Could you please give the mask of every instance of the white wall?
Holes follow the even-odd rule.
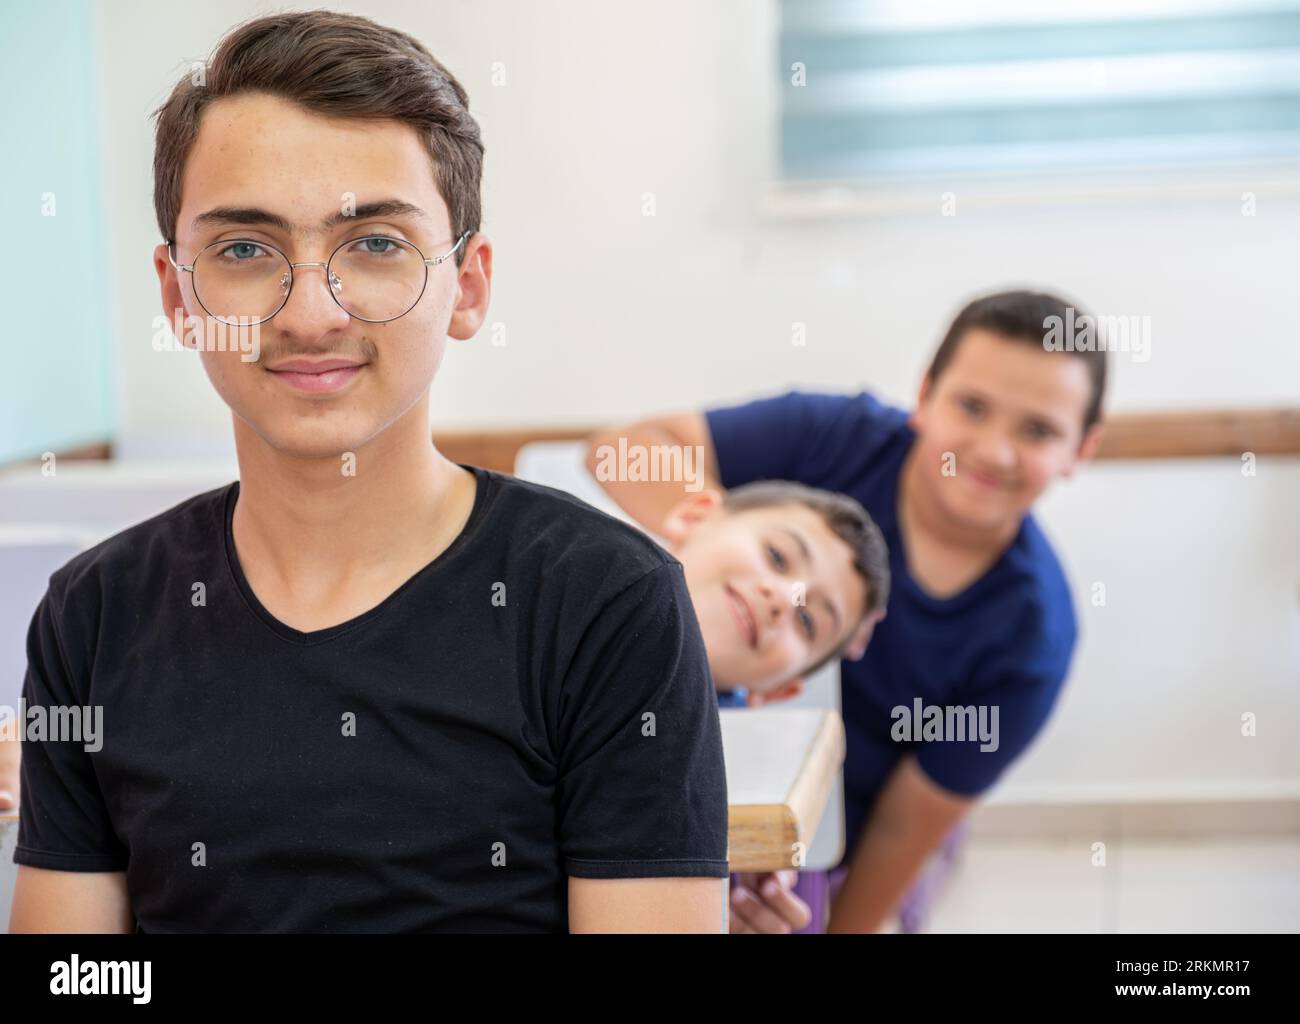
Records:
[[[492,320],[506,326],[503,348],[483,338],[451,346],[434,390],[434,422],[450,427],[600,421],[748,397],[796,384],[838,390],[867,386],[906,402],[948,317],[973,292],[1021,283],[1060,287],[1098,312],[1151,316],[1152,358],[1114,360],[1113,409],[1295,404],[1300,400],[1300,338],[1293,301],[1300,200],[1272,171],[1229,171],[1195,179],[1173,175],[1142,192],[1111,199],[977,204],[972,182],[944,182],[925,205],[826,221],[775,219],[758,212],[774,168],[774,4],[757,0],[672,0],[650,3],[444,1],[356,2],[346,7],[417,34],[463,81],[486,136],[485,227],[497,247]],[[1043,511],[1074,576],[1085,639],[1061,714],[1012,779],[1013,786],[1300,785],[1300,762],[1292,738],[1300,724],[1300,460],[1261,460],[1259,477],[1243,479],[1233,460],[1103,466],[1048,500]],[[228,27],[270,5],[228,2],[189,6],[147,0],[101,8],[104,131],[123,430],[141,446],[226,448],[230,422],[192,353],[153,353],[149,344],[159,296],[149,254],[158,240],[151,205],[152,109]],[[1259,714],[1259,735],[1249,742],[1238,735],[1241,711]],[[1091,581],[1107,583],[1107,608],[1088,605]],[[942,191],[957,193],[958,217],[940,217]],[[1257,216],[1241,216],[1241,194],[1256,193]],[[807,324],[807,346],[789,343],[794,321]],[[646,191],[656,193],[657,216],[640,213]],[[495,61],[505,65],[506,86],[490,81]]]
[[[1183,797],[1286,796],[1300,800],[1300,561],[1300,459],[1259,458],[1256,477],[1243,476],[1237,459],[1099,463],[1045,499],[1041,516],[1058,545],[1072,583],[1082,636],[1071,676],[1054,720],[1009,780],[1008,790],[1027,797],[1041,792],[1100,798],[1125,792],[1146,798]],[[1242,736],[1244,713],[1255,716],[1255,736]],[[1104,586],[1104,605],[1094,604],[1097,583]]]

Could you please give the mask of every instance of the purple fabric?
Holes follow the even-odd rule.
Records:
[[[968,829],[968,822],[962,821],[950,832],[905,897],[899,909],[899,928],[903,933],[917,933],[923,931],[936,899],[951,877]],[[841,866],[829,871],[801,871],[793,891],[811,908],[810,924],[794,934],[820,934],[826,931],[830,908],[847,874],[847,866]]]
[[[847,867],[841,867],[826,871],[811,870],[799,872],[793,892],[810,907],[811,915],[809,924],[804,928],[796,930],[793,934],[817,934],[825,931],[829,916],[830,906],[847,872]],[[730,884],[734,888],[737,876],[733,874],[730,879]]]
[[[950,879],[955,869],[961,847],[968,830],[968,822],[962,821],[950,832],[903,901],[899,912],[900,930],[905,933],[918,933],[924,931],[926,922],[937,898]]]
[[[819,934],[825,932],[828,923],[830,907],[847,873],[847,867],[842,866],[828,871],[806,871],[800,872],[794,891],[811,908],[811,918],[809,924],[804,928],[797,930],[794,934]]]

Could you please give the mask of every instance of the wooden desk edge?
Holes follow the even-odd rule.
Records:
[[[732,871],[773,871],[802,866],[829,799],[836,775],[844,761],[846,742],[842,718],[836,710],[826,709],[814,739],[783,803],[731,805],[728,816],[729,860]]]
[[[818,738],[809,750],[808,755],[795,780],[786,801],[799,825],[803,858],[807,856],[817,829],[825,813],[835,781],[842,768],[846,753],[846,737],[842,719],[838,712],[828,709],[820,727]]]

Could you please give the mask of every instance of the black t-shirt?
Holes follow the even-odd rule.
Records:
[[[468,465],[478,482],[469,522],[449,548],[373,609],[335,627],[304,633],[278,622],[258,601],[239,566],[230,529],[239,483],[197,496],[76,556],[52,576],[28,635],[27,705],[102,706],[102,745],[50,740],[24,743],[17,864],[72,871],[126,871],[131,906],[145,932],[290,931],[555,931],[567,929],[567,878],[727,876],[727,803],[718,714],[704,648],[679,562],[637,531],[559,491]]]

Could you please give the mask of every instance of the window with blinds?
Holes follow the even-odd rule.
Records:
[[[781,166],[787,181],[898,179],[969,173],[1026,172],[1134,165],[1183,165],[1193,162],[1289,159],[1300,156],[1300,0],[780,0]]]

